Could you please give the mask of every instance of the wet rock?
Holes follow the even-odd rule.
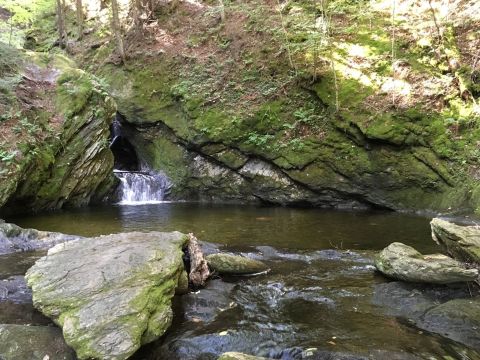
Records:
[[[378,255],[375,260],[375,267],[382,273],[388,277],[399,280],[411,282],[429,283],[436,284],[444,284],[470,281],[475,281],[478,277],[478,269],[468,269],[461,263],[447,256],[440,254],[423,255],[411,247],[401,243],[396,242],[391,244]]]
[[[188,275],[186,271],[182,271],[182,272],[179,277],[178,282],[178,284],[175,290],[175,294],[178,295],[183,295],[188,293],[189,289]]]
[[[219,360],[267,360],[267,358],[263,357],[259,357],[251,355],[249,355],[237,352],[226,352],[221,355],[218,359]]]
[[[467,286],[459,286],[431,285],[427,284],[423,285],[396,281],[394,282],[383,283],[375,286],[372,300],[374,304],[384,307],[387,314],[394,316],[399,316],[415,320],[419,319],[426,311],[438,305],[454,299],[468,299],[472,296]]]
[[[434,218],[430,223],[432,231],[432,237],[444,250],[446,252],[458,260],[473,263],[480,265],[480,227],[476,226],[460,226],[438,218]]]
[[[0,327],[0,359],[11,360],[66,360],[75,359],[75,355],[72,349],[67,346],[63,340],[61,330],[55,327],[42,326],[8,325],[2,324]]]
[[[141,345],[153,341],[163,334],[170,325],[172,320],[171,301],[180,276],[183,271],[182,248],[189,237],[179,232],[165,233],[156,232],[146,233],[135,232],[81,239],[58,245],[48,251],[48,255],[38,260],[34,266],[28,270],[26,277],[28,286],[32,288],[34,305],[63,328],[63,334],[67,343],[74,348],[79,359],[125,359],[132,355]]]
[[[25,280],[23,276],[13,276],[6,279],[0,280],[0,302],[7,301],[11,301],[17,303],[30,303],[32,299],[32,295],[30,290],[27,286]]]
[[[473,292],[467,287],[456,287],[437,285],[422,285],[397,282],[376,285],[373,300],[373,304],[384,306],[388,314],[405,318],[421,329],[436,333],[450,339],[476,349],[480,349],[480,300],[478,292]]]
[[[24,229],[14,224],[8,223],[0,223],[0,255],[21,251],[28,251],[42,249],[47,249],[59,243],[60,243],[80,238],[79,236],[67,235],[60,233],[40,231],[33,229]]]
[[[201,289],[199,292],[191,293],[181,298],[182,306],[185,318],[190,321],[197,322],[208,323],[215,319],[218,314],[223,311],[235,306],[235,304],[232,300],[231,293],[235,285],[216,279],[208,282],[205,288]]]
[[[207,256],[206,259],[210,268],[215,271],[221,274],[242,275],[253,274],[263,272],[269,270],[267,265],[257,260],[250,259],[242,256],[227,254],[217,253],[219,254],[212,254]]]
[[[436,333],[476,349],[480,349],[480,298],[455,299],[434,307],[426,312],[416,324],[423,329]]]

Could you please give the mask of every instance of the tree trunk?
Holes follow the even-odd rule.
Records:
[[[190,259],[190,267],[189,280],[195,288],[204,286],[206,281],[210,275],[210,273],[207,262],[203,257],[203,253],[198,242],[196,238],[193,234],[189,234],[188,252]]]
[[[56,0],[57,25],[59,39],[58,41],[61,48],[65,48],[66,44],[66,38],[67,38],[65,26],[65,4],[64,0]]]
[[[121,27],[120,23],[118,5],[117,0],[112,0],[111,2],[112,16],[112,29],[116,38],[117,42],[117,48],[123,63],[127,62],[126,61],[126,58]]]
[[[135,27],[138,31],[139,30],[142,28],[142,22],[141,18],[142,12],[142,5],[141,0],[134,0],[134,19]]]
[[[83,7],[82,0],[76,0],[76,12],[78,31],[78,40],[80,40],[82,38],[83,34],[83,24],[84,20]]]

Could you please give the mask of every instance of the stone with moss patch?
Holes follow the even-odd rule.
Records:
[[[375,260],[375,266],[380,272],[388,277],[398,280],[410,282],[416,282],[438,284],[445,284],[471,281],[475,281],[478,277],[478,269],[468,269],[461,263],[447,256],[440,254],[435,254],[423,255],[411,247],[401,243],[396,242],[383,249]]]
[[[174,295],[180,276],[183,272],[182,247],[189,238],[180,232],[164,233],[155,232],[147,233],[136,233],[118,234],[77,240],[55,246],[28,271],[26,277],[28,286],[32,288],[34,306],[62,327],[65,340],[76,352],[79,359],[125,359],[132,355],[141,345],[153,341],[162,335],[170,325],[172,320],[171,300]]]
[[[225,274],[242,275],[259,273],[264,272],[269,270],[267,265],[257,260],[251,259],[241,256],[229,254],[223,254],[219,253],[217,254],[213,254],[206,256],[206,259],[210,268],[215,271],[221,274]]]

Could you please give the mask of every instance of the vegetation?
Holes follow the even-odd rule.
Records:
[[[478,4],[468,0],[458,0],[445,7],[441,1],[376,0],[364,1],[336,0],[254,1],[242,2],[222,1],[202,2],[112,1],[109,7],[92,9],[81,1],[57,3],[57,17],[51,10],[55,4],[42,0],[21,27],[28,28],[28,47],[55,52],[63,37],[54,30],[59,20],[58,9],[65,7],[65,51],[86,70],[105,80],[116,97],[120,109],[132,123],[141,124],[163,122],[182,140],[200,147],[211,142],[220,143],[246,155],[253,155],[271,161],[297,180],[305,181],[302,171],[307,166],[315,173],[329,171],[328,179],[339,173],[358,185],[364,182],[367,174],[380,172],[381,166],[394,164],[418,170],[410,176],[399,168],[395,181],[401,183],[397,200],[408,197],[400,188],[420,187],[425,191],[452,192],[458,182],[463,191],[472,186],[476,175],[479,152],[477,140],[480,133],[480,63],[478,54],[479,28]],[[370,153],[373,148],[377,153],[388,152],[381,161]],[[458,195],[457,205],[470,196]],[[308,185],[322,187],[326,183]]]

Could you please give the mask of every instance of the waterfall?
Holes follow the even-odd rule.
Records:
[[[117,118],[115,118],[112,123],[111,128],[111,138],[110,145],[113,145],[118,138],[122,136],[122,126],[120,122]]]
[[[126,205],[153,204],[163,202],[164,197],[170,188],[171,184],[166,176],[162,174],[154,174],[150,172],[135,172],[115,170],[114,173],[121,181],[119,189],[120,195],[120,200],[119,204]]]

